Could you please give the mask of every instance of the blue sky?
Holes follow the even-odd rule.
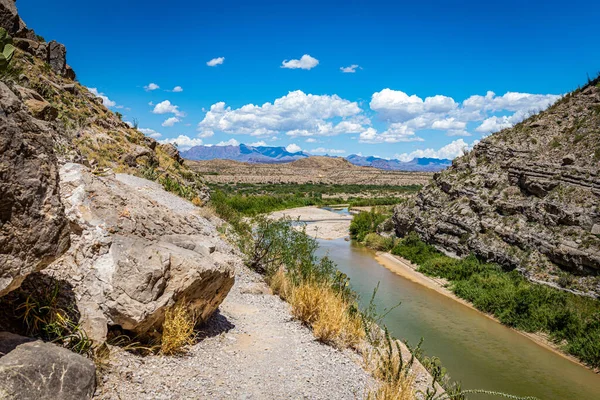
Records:
[[[182,149],[193,144],[217,144],[222,142],[257,143],[341,155],[356,153],[406,159],[416,156],[451,157],[489,133],[512,124],[555,101],[557,96],[573,89],[600,70],[600,44],[598,37],[600,2],[596,1],[410,1],[312,1],[290,2],[241,1],[211,2],[184,0],[158,1],[144,0],[88,2],[72,0],[20,0],[16,3],[25,22],[48,40],[55,39],[67,45],[69,64],[74,68],[81,83],[107,96],[105,103],[125,115],[125,120],[137,119],[145,132],[162,140],[177,141]],[[159,88],[149,91],[151,82]]]

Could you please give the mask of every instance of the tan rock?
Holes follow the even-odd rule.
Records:
[[[48,102],[44,100],[41,101],[36,99],[30,99],[25,101],[26,106],[27,106],[35,118],[47,121],[51,121],[55,120],[58,116],[58,110]]]
[[[231,247],[220,239],[213,225],[195,212],[196,206],[164,190],[159,184],[127,175],[97,177],[81,164],[66,164],[61,170],[61,189],[70,222],[73,227],[72,246],[68,253],[44,272],[58,279],[67,280],[73,287],[81,317],[82,326],[93,340],[100,342],[105,340],[109,326],[118,326],[139,335],[150,335],[161,328],[166,310],[182,299],[190,303],[191,310],[202,320],[208,318],[225,298],[234,283],[234,263],[241,262]]]

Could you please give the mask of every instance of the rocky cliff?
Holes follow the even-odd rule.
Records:
[[[95,343],[104,343],[109,328],[116,327],[142,337],[160,334],[166,310],[183,299],[200,322],[209,317],[221,303],[234,283],[233,265],[241,260],[220,237],[214,224],[199,214],[200,207],[209,197],[200,175],[188,169],[174,146],[160,144],[144,135],[104,106],[102,99],[74,80],[76,75],[67,63],[65,46],[53,41],[48,43],[29,29],[17,13],[14,0],[0,0],[0,26],[12,36],[16,49],[11,62],[0,71],[0,329],[35,336],[22,307],[24,303],[30,304],[38,292],[55,292],[75,321]]]
[[[435,175],[432,181],[411,202],[397,206],[393,217],[397,233],[400,237],[411,231],[416,231],[424,240],[460,257],[472,253],[484,259],[498,263],[509,269],[517,269],[533,281],[596,296],[600,295],[600,80],[596,79],[585,86],[567,95],[545,111],[531,117],[512,128],[503,130],[484,139],[469,153],[455,160],[451,167]]]
[[[0,296],[16,288],[28,274],[41,270],[67,249],[69,244],[68,224],[60,198],[58,170],[61,163],[74,162],[87,166],[95,175],[108,175],[117,172],[143,176],[160,183],[168,189],[199,205],[207,200],[208,192],[200,176],[186,168],[176,148],[171,145],[162,145],[144,135],[105,107],[102,99],[74,80],[76,75],[67,63],[65,46],[53,41],[48,43],[29,29],[17,13],[14,0],[0,0],[0,27],[12,35],[16,50],[9,67],[1,71],[0,94],[0,255]]]

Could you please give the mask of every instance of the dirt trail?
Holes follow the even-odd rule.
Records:
[[[291,318],[288,304],[270,294],[262,278],[243,266],[238,266],[236,273],[236,284],[220,308],[220,313],[212,317],[203,331],[204,339],[190,349],[189,354],[179,357],[152,356],[142,357],[120,351],[112,356],[112,366],[97,394],[100,399],[324,399],[351,399],[362,398],[374,382],[362,367],[362,357],[351,351],[340,351],[316,341],[310,330]]]

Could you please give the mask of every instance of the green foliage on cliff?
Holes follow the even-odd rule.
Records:
[[[579,296],[547,286],[531,283],[516,271],[505,271],[496,264],[485,263],[472,256],[460,260],[451,258],[440,253],[431,246],[421,241],[416,234],[411,233],[393,248],[392,253],[408,259],[419,266],[419,271],[429,275],[441,277],[451,281],[450,289],[458,296],[470,302],[480,310],[493,315],[506,325],[528,332],[542,332],[548,334],[553,341],[561,344],[566,352],[573,355],[594,368],[600,367],[600,300]]]

